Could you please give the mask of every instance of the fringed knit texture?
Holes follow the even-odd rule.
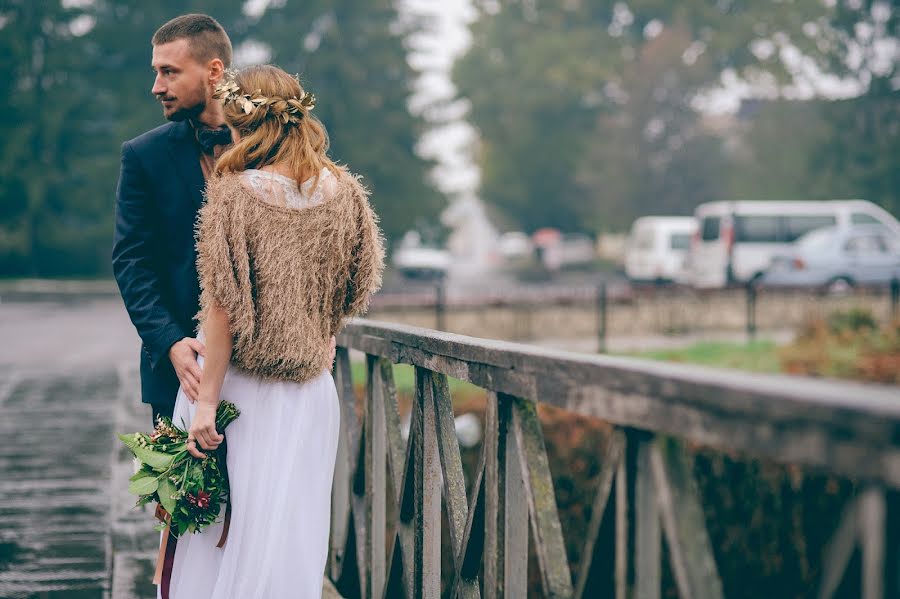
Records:
[[[266,203],[243,185],[238,174],[228,173],[209,179],[197,226],[198,248],[197,264],[201,287],[199,322],[201,328],[214,301],[227,311],[234,340],[233,363],[240,368],[269,379],[308,381],[329,367],[330,337],[337,333],[347,318],[366,311],[370,296],[380,288],[384,259],[384,243],[365,189],[356,177],[343,169],[338,174],[335,194],[319,204],[304,208],[289,208]]]

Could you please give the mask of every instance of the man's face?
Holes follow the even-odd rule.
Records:
[[[154,46],[152,56],[152,67],[157,74],[151,91],[162,104],[165,118],[172,121],[180,121],[197,116],[204,110],[209,99],[208,94],[209,69],[195,59],[191,54],[188,39],[179,39],[168,43]]]

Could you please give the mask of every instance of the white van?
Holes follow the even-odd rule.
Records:
[[[688,259],[688,280],[694,287],[705,288],[723,287],[731,284],[748,282],[761,276],[775,254],[782,252],[793,242],[809,231],[823,227],[836,226],[842,227],[859,224],[880,224],[900,234],[900,223],[887,212],[871,202],[860,200],[835,200],[831,201],[742,201],[705,203],[697,207],[695,214],[699,228],[693,239]]]
[[[681,282],[684,278],[684,264],[692,238],[697,228],[696,220],[692,217],[671,217],[649,216],[637,219],[632,225],[625,251],[625,274],[631,281]]]

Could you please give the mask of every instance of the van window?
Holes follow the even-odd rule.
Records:
[[[720,217],[705,217],[702,222],[702,241],[714,241],[719,239]]]
[[[735,241],[746,243],[773,243],[779,241],[778,228],[778,223],[779,217],[775,216],[753,216],[739,215],[735,217]]]
[[[845,248],[848,252],[856,254],[877,254],[886,253],[888,250],[882,237],[876,236],[868,235],[851,238],[846,243]]]
[[[676,233],[671,235],[670,240],[670,248],[674,250],[689,250],[691,243],[691,234]]]
[[[835,215],[792,215],[784,217],[784,241],[788,242],[792,242],[798,239],[807,233],[813,230],[836,225],[837,221]]]
[[[871,215],[864,213],[851,213],[851,224],[874,224],[883,225],[884,223]]]

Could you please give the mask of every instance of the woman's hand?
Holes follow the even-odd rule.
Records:
[[[199,458],[205,458],[206,454],[199,451],[197,445],[206,450],[215,450],[224,440],[224,435],[219,434],[215,428],[215,418],[218,404],[200,399],[198,403],[188,433],[187,451],[193,456]]]

